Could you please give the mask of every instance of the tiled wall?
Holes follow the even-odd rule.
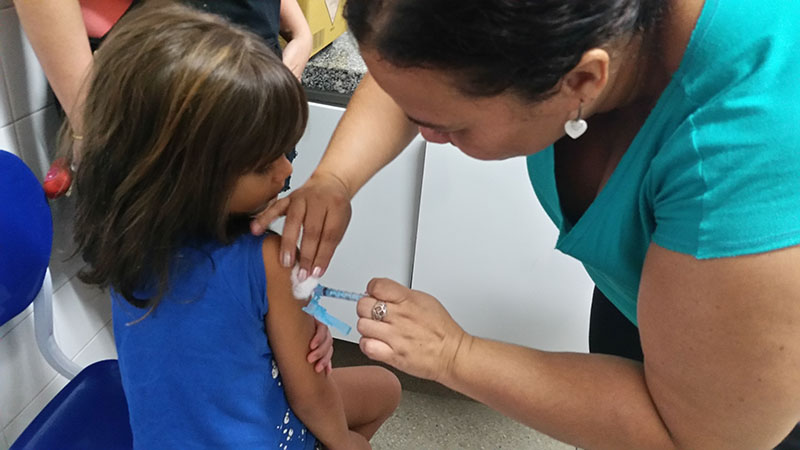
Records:
[[[55,146],[55,133],[61,123],[54,106],[54,99],[32,49],[22,31],[11,0],[0,0],[0,148],[18,154],[41,179],[46,171]],[[106,293],[82,284],[75,276],[81,265],[79,258],[69,258],[73,249],[71,239],[71,200],[62,198],[52,203],[55,233],[51,269],[54,285],[55,335],[65,353],[83,367],[94,361],[115,357],[110,321],[110,307]],[[66,384],[66,380],[51,369],[40,355],[34,339],[32,308],[28,309],[0,329],[0,450],[6,450],[47,402]]]

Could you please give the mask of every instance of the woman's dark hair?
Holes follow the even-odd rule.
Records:
[[[528,101],[542,100],[552,94],[562,77],[577,65],[584,52],[592,48],[601,47],[616,38],[646,32],[654,28],[662,14],[666,0],[347,0],[345,14],[350,29],[361,45],[374,50],[389,63],[399,67],[416,67],[446,70],[456,75],[457,86],[464,94],[477,97],[491,96],[509,91]]]
[[[62,132],[62,147],[78,143],[81,158],[75,179],[77,201],[74,233],[79,251],[90,266],[80,274],[87,283],[112,286],[133,305],[155,307],[167,288],[171,261],[180,248],[208,240],[230,243],[228,203],[237,179],[246,173],[265,168],[295,146],[305,128],[308,112],[303,90],[296,78],[257,36],[237,28],[221,18],[176,5],[157,8],[143,7],[118,23],[96,55],[82,116],[84,140],[72,141],[67,125]],[[133,294],[145,285],[156,289],[157,295],[141,300]]]

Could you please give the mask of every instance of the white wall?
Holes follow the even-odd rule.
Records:
[[[412,287],[436,296],[465,330],[475,335],[550,351],[588,352],[588,327],[593,284],[579,261],[554,249],[559,232],[537,200],[529,181],[525,159],[520,157],[501,161],[479,161],[464,154],[450,144],[427,144],[425,157]]]
[[[54,105],[54,98],[34,54],[21,29],[11,0],[0,0],[0,148],[21,156],[41,180],[46,171],[55,146],[55,133],[60,124]],[[54,286],[55,332],[58,341],[67,355],[83,367],[94,361],[116,357],[110,322],[110,305],[105,293],[82,284],[75,276],[81,265],[80,259],[66,259],[72,253],[70,216],[72,208],[70,200],[63,198],[52,203],[55,233],[51,268]],[[66,380],[49,367],[38,352],[34,339],[32,314],[29,308],[0,329],[0,450],[6,450],[50,399],[66,384]]]

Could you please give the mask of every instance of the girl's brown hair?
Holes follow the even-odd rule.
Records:
[[[211,239],[226,243],[231,241],[228,203],[238,176],[265,168],[295,146],[305,128],[308,112],[304,93],[297,79],[256,35],[239,29],[222,19],[180,5],[137,10],[117,24],[95,57],[83,117],[83,141],[79,141],[81,160],[75,179],[77,210],[74,232],[79,251],[90,266],[79,274],[85,282],[113,287],[134,305],[155,307],[167,289],[171,259],[180,248]],[[145,285],[156,288],[157,295],[139,300],[133,293]],[[62,132],[62,146],[74,145],[67,137],[69,132]]]

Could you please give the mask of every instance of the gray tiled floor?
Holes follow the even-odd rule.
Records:
[[[404,388],[402,401],[395,413],[381,428],[371,441],[374,450],[431,450],[470,449],[553,450],[573,450],[574,448],[517,423],[483,405],[435,383],[421,380],[399,373],[399,377]],[[334,367],[339,367],[373,363],[361,354],[356,344],[336,340],[334,356]]]

